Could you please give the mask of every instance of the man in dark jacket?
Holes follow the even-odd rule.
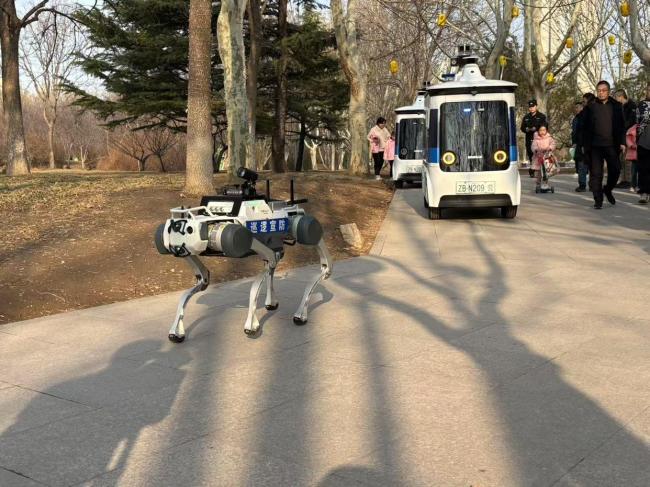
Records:
[[[612,192],[618,180],[620,173],[620,164],[619,153],[625,150],[625,124],[622,105],[610,96],[610,84],[606,81],[599,81],[596,88],[597,99],[584,109],[582,134],[585,154],[590,157],[590,173],[589,184],[594,197],[594,209],[602,209],[603,194],[613,206],[616,202]],[[607,182],[604,188],[602,183],[603,179],[604,163],[606,161],[608,173]]]
[[[532,146],[534,135],[541,126],[547,124],[546,117],[545,115],[537,110],[537,103],[535,99],[533,99],[528,102],[528,109],[529,113],[524,116],[521,125],[520,130],[525,133],[526,150],[529,163],[532,167],[532,158],[533,154],[531,145]],[[531,167],[529,170],[530,177],[534,177],[534,172]]]

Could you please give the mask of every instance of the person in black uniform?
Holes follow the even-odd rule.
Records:
[[[616,202],[612,191],[617,183],[620,173],[620,165],[619,154],[626,151],[625,138],[625,122],[623,108],[621,104],[610,96],[610,86],[608,82],[603,80],[598,82],[596,92],[597,99],[592,103],[586,106],[583,111],[583,137],[584,151],[590,158],[589,185],[594,197],[594,208],[601,209],[604,195],[613,206]],[[604,161],[607,165],[608,175],[606,184],[603,186]]]
[[[522,121],[520,129],[526,136],[526,150],[529,163],[532,168],[532,160],[533,152],[531,146],[533,141],[534,135],[542,125],[547,125],[546,115],[538,111],[537,106],[537,102],[535,99],[531,99],[528,103],[528,109],[529,113],[525,115]],[[535,177],[534,171],[529,167],[529,173],[530,177]]]

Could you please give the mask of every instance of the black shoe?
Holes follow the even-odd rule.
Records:
[[[625,181],[623,181],[619,183],[614,187],[619,188],[626,189],[630,187],[630,183]]]
[[[598,210],[602,209],[602,203],[596,203],[598,202],[594,203],[593,208]]]
[[[581,186],[577,186],[579,187],[575,188],[575,192],[584,192],[586,191],[586,187]]]
[[[603,193],[607,199],[610,204],[615,205],[616,203],[615,197],[614,196],[611,190],[604,190]]]

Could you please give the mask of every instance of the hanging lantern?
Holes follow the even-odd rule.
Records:
[[[553,84],[555,80],[554,74],[552,72],[548,72],[546,76],[546,80],[547,84]]]
[[[500,65],[503,69],[507,64],[507,59],[505,55],[500,55],[498,59],[499,66]]]
[[[393,59],[393,60],[390,61],[389,66],[389,70],[390,72],[393,76],[397,74],[399,69],[399,66],[397,61]]]
[[[447,19],[446,14],[442,13],[440,15],[439,13],[437,20],[437,24],[439,27],[443,27],[447,25]]]
[[[616,37],[613,35],[609,35],[608,38],[608,44],[614,46],[616,42]]]
[[[520,14],[520,8],[516,5],[512,7],[512,18],[517,18]]]
[[[623,1],[620,6],[620,12],[623,17],[628,17],[630,14],[630,6],[628,2],[627,1]]]
[[[573,48],[574,44],[574,41],[572,37],[567,37],[565,45],[567,49],[569,49]]]
[[[628,50],[624,52],[623,57],[623,62],[626,64],[630,64],[632,61],[632,51],[630,50]]]

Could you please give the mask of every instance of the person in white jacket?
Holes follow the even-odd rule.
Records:
[[[376,125],[372,127],[367,137],[371,145],[371,151],[374,165],[375,179],[381,179],[380,173],[384,162],[384,152],[387,142],[390,137],[390,133],[386,128],[386,119],[380,116],[377,120]]]

